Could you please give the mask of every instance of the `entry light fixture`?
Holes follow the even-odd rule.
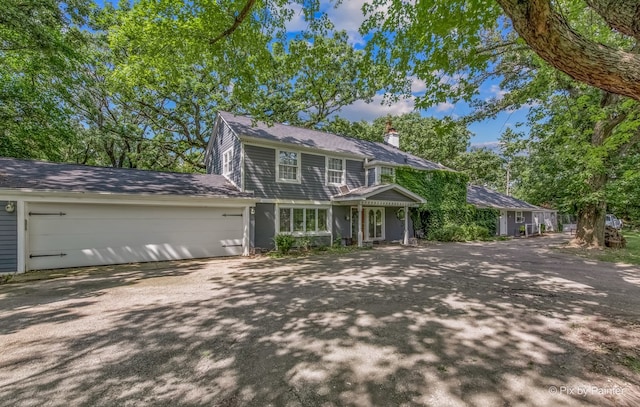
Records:
[[[5,211],[8,213],[13,213],[15,210],[15,202],[9,201],[5,207]]]

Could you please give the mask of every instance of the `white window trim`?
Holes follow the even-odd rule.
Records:
[[[291,205],[276,205],[276,214],[275,218],[276,223],[275,227],[276,233],[283,233],[290,234],[294,236],[331,236],[332,232],[332,215],[330,206],[313,206]],[[318,217],[318,211],[323,209],[327,211],[326,226],[327,230],[321,232],[318,228],[318,224],[316,224],[316,231],[306,231],[306,210],[311,209],[315,210],[316,221]],[[304,218],[303,222],[305,231],[293,231],[293,224],[294,220],[293,213],[293,209],[302,209],[304,212]],[[288,209],[291,211],[290,216],[290,231],[280,231],[280,211],[283,209]]]
[[[301,165],[302,153],[296,150],[290,149],[276,149],[275,161],[276,171],[276,182],[283,183],[288,183],[301,184]],[[279,167],[280,167],[279,156],[280,158],[280,152],[296,153],[298,158],[297,161],[297,176],[296,180],[281,179]]]
[[[395,167],[387,166],[376,166],[375,168],[375,172],[376,178],[375,176],[376,181],[376,185],[377,185],[381,184],[381,180],[382,176],[381,171],[382,173],[382,167],[388,168],[392,169],[393,175],[393,182],[395,183],[395,175],[396,170]]]
[[[325,156],[325,185],[330,186],[339,186],[346,185],[346,159],[337,157]],[[329,170],[329,163],[330,159],[341,160],[342,162],[342,182],[336,183],[329,182],[329,171],[337,172],[337,170]]]
[[[523,211],[515,211],[515,223],[523,223],[525,222],[525,218],[523,214]]]
[[[222,175],[223,175],[227,176],[232,174],[233,170],[234,149],[235,148],[231,147],[226,150],[223,153],[222,158],[223,156],[222,163]],[[229,153],[229,158],[228,162],[227,162],[226,158]],[[228,163],[229,170],[227,172],[227,164]]]

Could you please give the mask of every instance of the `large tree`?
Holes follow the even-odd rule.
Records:
[[[64,159],[60,146],[74,143],[78,124],[73,119],[67,103],[70,82],[82,59],[86,36],[81,27],[85,22],[91,8],[90,0],[74,0],[64,1],[50,0],[28,1],[6,0],[3,4],[0,20],[0,155],[27,158]]]
[[[384,13],[372,6],[364,8],[369,17],[363,26],[364,32],[373,36],[367,48],[374,64],[385,64],[394,68],[394,76],[388,76],[389,91],[410,93],[408,81],[394,81],[399,70],[406,77],[417,77],[426,83],[426,92],[418,97],[419,106],[428,106],[445,99],[472,100],[479,90],[479,84],[489,77],[504,78],[503,87],[512,86],[508,95],[482,112],[538,104],[543,107],[535,113],[562,116],[574,125],[570,127],[548,127],[556,121],[541,116],[532,119],[543,130],[532,135],[538,142],[547,140],[551,131],[573,131],[574,135],[566,147],[576,153],[574,175],[579,174],[579,179],[572,177],[572,198],[579,217],[578,240],[589,245],[602,246],[606,203],[605,193],[607,182],[613,171],[612,157],[637,144],[638,122],[635,118],[637,108],[634,102],[640,99],[640,59],[635,50],[640,31],[637,2],[626,1],[618,2],[601,1],[499,0],[492,2],[474,0],[449,2],[437,1],[419,2],[411,5],[401,2],[385,2],[388,8]],[[572,115],[550,107],[564,100],[568,101]],[[602,89],[598,93],[578,82]],[[549,65],[567,75],[558,75]]]

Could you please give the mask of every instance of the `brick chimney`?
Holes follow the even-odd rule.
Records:
[[[392,126],[391,120],[388,120],[386,123],[384,141],[388,144],[394,147],[399,148],[400,141],[399,138],[399,133]]]

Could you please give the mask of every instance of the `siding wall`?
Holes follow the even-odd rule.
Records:
[[[365,186],[365,176],[364,163],[361,161],[355,161],[346,159],[346,171],[347,169],[346,177],[346,181],[349,188],[353,189]]]
[[[397,216],[397,211],[401,208],[393,207],[386,207],[385,210],[385,241],[394,241],[398,240],[402,241],[404,238],[404,220],[400,220]],[[413,224],[412,223],[411,218],[409,218],[409,236],[412,237],[414,236]]]
[[[210,151],[207,152],[206,159],[207,173],[212,174],[223,174],[222,164],[223,153],[233,147],[233,170],[230,179],[236,186],[241,187],[241,143],[237,137],[224,122],[219,121],[213,141],[209,146]]]
[[[531,211],[522,211],[525,219],[525,223],[515,223],[515,211],[507,211],[507,235],[518,236],[520,235],[519,229],[521,225],[524,225],[528,223],[532,223],[533,216]]]
[[[17,216],[16,212],[8,213],[4,209],[8,202],[4,201],[0,201],[0,272],[17,272]]]
[[[392,190],[388,190],[374,195],[369,198],[371,200],[384,200],[388,201],[401,202],[412,201],[411,199],[400,193],[396,191]]]
[[[275,245],[274,246],[273,238],[275,234],[275,204],[267,204],[259,203],[256,204],[255,217],[255,247],[265,249],[273,249]]]
[[[259,198],[280,199],[319,200],[328,201],[334,195],[339,193],[339,187],[325,185],[325,171],[326,161],[325,156],[305,153],[300,154],[301,158],[301,183],[276,182],[276,149],[245,144],[245,190],[254,192],[255,196]],[[362,186],[364,182],[364,172],[362,162],[347,160],[347,184],[352,189]]]
[[[368,186],[372,186],[376,184],[375,168],[370,168],[367,170]]]
[[[333,206],[332,210],[333,212],[333,233],[334,239],[338,237],[343,238],[347,238],[351,237],[350,224],[350,220],[344,218],[351,216],[350,215],[350,206]]]

